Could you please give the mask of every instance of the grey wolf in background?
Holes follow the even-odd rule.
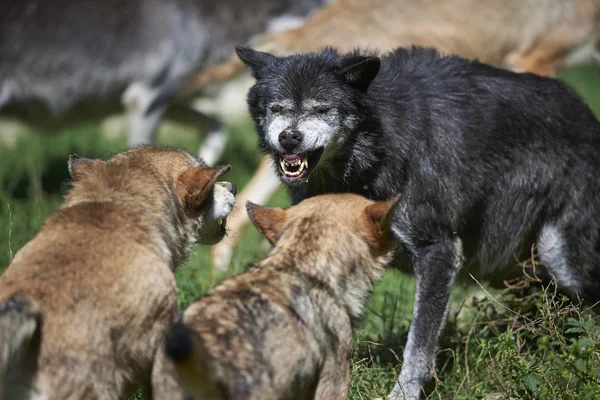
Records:
[[[57,116],[81,101],[122,92],[121,101],[129,111],[128,124],[128,145],[152,143],[158,123],[168,104],[191,73],[223,59],[232,52],[235,45],[247,42],[251,36],[269,29],[278,29],[278,18],[299,20],[323,4],[324,0],[110,0],[100,2],[93,0],[66,0],[59,3],[48,0],[3,1],[0,5],[0,107],[9,103],[40,103]]]
[[[357,47],[374,50],[387,51],[400,46],[420,45],[434,47],[446,54],[453,54],[521,72],[532,72],[543,75],[555,76],[557,70],[566,65],[599,59],[597,46],[600,33],[600,0],[515,0],[493,1],[467,0],[339,0],[319,10],[298,28],[284,31],[264,34],[254,40],[253,47],[282,56],[295,53],[319,51],[328,46],[344,51],[350,51]],[[263,204],[268,200],[279,186],[269,162],[266,158],[261,164],[253,179],[239,195],[240,201],[250,200]],[[193,77],[188,85],[192,87],[230,79],[243,71],[243,63],[234,54],[225,62],[205,69]],[[216,265],[224,266],[229,264],[236,236],[232,234],[212,249]],[[244,208],[234,210],[229,220],[233,231],[240,232],[248,221]]]
[[[352,322],[360,316],[374,284],[383,274],[385,264],[391,259],[394,240],[389,228],[390,217],[399,197],[389,201],[374,202],[351,193],[314,197],[286,210],[247,203],[248,211],[255,226],[275,247],[263,261],[250,266],[247,272],[228,279],[186,309],[166,336],[164,353],[157,356],[158,369],[152,377],[158,399],[177,399],[172,391],[165,391],[176,379],[186,391],[196,399],[247,400],[305,399],[332,400],[347,399],[350,379],[349,364],[353,343]]]
[[[71,157],[68,168],[75,184],[66,197],[65,205],[48,218],[38,234],[17,253],[9,266],[0,277],[0,356],[0,387],[5,400],[38,399],[58,400],[73,399],[114,399],[130,397],[140,386],[149,389],[154,355],[176,312],[177,298],[173,269],[185,260],[194,243],[214,244],[224,236],[226,219],[234,204],[234,185],[215,181],[231,167],[210,168],[186,152],[145,146],[120,153],[105,161]]]
[[[331,49],[316,53],[294,55],[283,58],[245,48],[238,48],[238,53],[257,79],[248,96],[249,107],[258,131],[260,147],[272,156],[280,179],[288,186],[294,204],[312,196],[334,192],[354,192],[378,201],[403,193],[391,226],[399,245],[398,264],[405,254],[411,262],[417,284],[414,310],[400,377],[389,398],[418,398],[422,387],[432,376],[439,334],[445,320],[451,286],[460,268],[478,275],[508,277],[522,270],[514,267],[514,256],[521,260],[529,258],[532,245],[536,244],[538,257],[545,266],[545,279],[556,278],[559,288],[592,302],[600,300],[600,124],[588,106],[562,82],[532,74],[518,74],[454,56],[441,56],[433,48],[400,48],[382,56],[357,52],[342,55]]]

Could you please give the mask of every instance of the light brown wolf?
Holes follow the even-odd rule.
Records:
[[[275,247],[263,261],[250,266],[246,272],[226,280],[184,311],[181,319],[172,326],[157,358],[157,368],[153,373],[154,394],[157,399],[184,399],[175,382],[196,399],[244,400],[317,399],[326,400],[347,399],[349,387],[349,364],[352,347],[352,322],[359,317],[375,282],[380,278],[392,254],[393,238],[389,228],[390,217],[399,197],[389,201],[374,202],[355,194],[336,194],[313,197],[286,210],[260,206],[248,202],[247,209],[253,224]]]
[[[376,0],[366,2],[359,0],[339,0],[318,11],[303,24],[294,29],[260,35],[254,39],[253,48],[282,56],[291,54],[319,51],[328,46],[333,47],[344,53],[357,48],[386,51],[397,47],[415,45],[436,47],[440,52],[478,60],[499,67],[551,76],[568,63],[570,55],[587,45],[597,58],[596,44],[600,36],[600,0],[514,0],[492,1],[468,0]],[[242,72],[245,67],[234,54],[227,61],[208,68],[194,75],[189,82],[190,87],[227,80]]]
[[[495,66],[525,72],[554,76],[557,70],[571,62],[584,61],[592,56],[598,59],[597,45],[600,34],[600,0],[372,0],[339,0],[318,11],[301,26],[291,30],[263,35],[255,39],[252,48],[282,56],[287,54],[319,51],[330,45],[343,53],[359,47],[384,51],[412,44],[435,47],[443,53],[453,53],[469,59],[477,59]],[[250,184],[239,194],[240,201],[250,200],[265,203],[279,187],[268,160],[264,159]],[[232,55],[228,61],[203,70],[188,82],[191,87],[228,80],[242,72],[244,68],[237,56]],[[213,248],[213,256],[216,265],[228,265],[237,236],[233,235]],[[249,221],[242,207],[233,212],[229,221],[233,232],[239,232]]]
[[[121,399],[131,395],[142,385],[148,389],[155,352],[176,312],[177,298],[173,269],[184,260],[196,242],[212,244],[224,237],[225,219],[233,206],[235,188],[230,183],[217,181],[231,166],[210,168],[184,151],[149,147],[140,147],[117,154],[105,161],[70,157],[69,170],[74,182],[63,207],[48,218],[38,234],[18,252],[0,279],[0,396],[3,400],[38,399]]]

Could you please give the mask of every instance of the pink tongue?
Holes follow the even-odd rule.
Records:
[[[299,155],[295,154],[289,154],[287,155],[283,155],[284,160],[288,162],[293,162],[302,158]]]

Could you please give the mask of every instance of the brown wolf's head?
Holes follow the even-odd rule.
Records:
[[[275,246],[270,255],[285,265],[294,265],[314,269],[311,272],[330,284],[340,298],[345,300],[351,317],[358,317],[362,310],[365,298],[369,294],[372,284],[382,275],[384,265],[390,260],[394,242],[390,227],[390,223],[395,206],[400,199],[400,195],[389,201],[374,202],[356,194],[329,194],[309,198],[286,210],[279,208],[261,206],[248,202],[247,208],[251,221],[262,234]]]
[[[109,200],[131,203],[131,209],[148,214],[166,216],[162,229],[173,254],[176,264],[187,254],[194,243],[213,244],[221,240],[226,232],[226,219],[234,204],[235,186],[228,182],[216,182],[222,175],[231,169],[229,165],[212,168],[205,165],[203,161],[182,150],[145,146],[142,146],[116,154],[107,160],[90,159],[73,156],[69,158],[69,169],[73,182],[73,187],[67,197],[64,207],[69,207],[82,202]]]

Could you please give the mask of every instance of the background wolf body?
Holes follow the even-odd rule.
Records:
[[[499,2],[464,0],[406,0],[401,2],[389,0],[378,0],[367,2],[356,0],[339,0],[318,11],[299,27],[282,31],[263,34],[254,40],[253,47],[282,56],[291,54],[322,50],[326,47],[334,47],[341,51],[350,51],[356,48],[387,51],[400,46],[418,45],[434,47],[443,53],[459,55],[466,58],[475,59],[500,67],[552,76],[569,61],[584,61],[579,58],[572,58],[574,51],[586,48],[587,61],[598,58],[598,52],[595,46],[600,38],[600,0],[511,0]],[[230,79],[243,71],[243,63],[233,54],[227,61],[210,67],[194,75],[189,85],[202,85]]]
[[[377,0],[373,1],[353,0],[339,0],[319,10],[298,28],[263,35],[254,41],[253,47],[279,55],[316,51],[330,45],[341,51],[350,51],[355,48],[387,51],[397,47],[415,45],[432,46],[443,52],[481,61],[500,67],[552,76],[564,65],[598,59],[598,52],[595,47],[600,34],[600,0],[514,0],[502,1],[458,0]],[[241,202],[248,199],[260,203],[266,202],[279,186],[268,161],[264,160],[260,165],[255,177],[239,195]],[[232,56],[228,61],[203,70],[192,79],[191,87],[229,79],[243,71],[243,64],[237,56]],[[230,236],[213,248],[215,265],[228,266],[236,236]],[[248,221],[244,208],[234,210],[229,221],[235,231],[241,230]],[[232,104],[229,97],[226,104]]]
[[[275,17],[303,18],[311,11],[322,4],[322,0],[269,0],[265,1],[215,0],[110,0],[99,2],[92,0],[67,0],[59,3],[47,0],[25,0],[0,4],[0,107],[8,103],[27,102],[25,110],[15,106],[11,109],[19,115],[30,113],[30,102],[41,103],[57,116],[81,101],[123,91],[122,100],[130,111],[128,133],[129,144],[151,143],[159,121],[167,105],[185,79],[194,71],[221,60],[233,51],[235,45],[246,42],[252,35],[274,28]],[[199,116],[205,123],[211,120]],[[44,113],[37,113],[36,118]]]
[[[67,196],[64,207],[50,216],[36,237],[19,250],[0,279],[0,337],[7,339],[0,342],[0,362],[11,362],[0,366],[0,383],[3,399],[109,399],[124,398],[142,386],[148,388],[155,351],[176,312],[177,298],[173,268],[183,262],[195,242],[212,243],[223,238],[225,227],[218,219],[225,219],[234,204],[231,184],[214,182],[227,168],[210,168],[202,165],[197,159],[182,151],[141,147],[114,156],[107,161],[72,158],[68,165],[75,184]],[[37,335],[37,346],[32,346],[35,331]]]
[[[163,359],[158,372],[169,371],[169,364],[174,365],[171,377],[153,373],[156,399],[175,399],[174,393],[165,390],[165,381],[175,376],[186,391],[196,399],[249,400],[303,399],[340,400],[348,398],[349,382],[349,361],[353,345],[351,321],[359,317],[373,285],[383,275],[383,267],[391,257],[393,242],[389,228],[389,216],[398,199],[376,203],[355,194],[317,196],[287,210],[248,204],[248,210],[257,228],[275,247],[264,260],[251,266],[247,271],[225,281],[186,309],[180,321],[171,328],[166,340],[166,355],[157,355],[157,362]]]
[[[457,271],[464,265],[481,275],[513,275],[522,272],[520,267],[510,268],[515,256],[527,259],[532,243],[537,245],[538,256],[563,289],[592,301],[597,300],[600,287],[600,163],[600,124],[587,106],[561,82],[531,74],[517,74],[455,57],[441,57],[432,49],[397,49],[380,60],[376,56],[339,55],[333,51],[280,58],[241,47],[238,52],[258,80],[249,93],[249,106],[258,130],[260,146],[274,157],[280,178],[289,185],[293,202],[323,193],[349,191],[384,200],[398,193],[404,194],[393,223],[393,230],[410,257],[417,281],[415,305],[399,382],[392,397],[401,399],[401,390],[410,398],[418,397],[422,386],[431,376],[439,333],[445,319],[449,291]]]

